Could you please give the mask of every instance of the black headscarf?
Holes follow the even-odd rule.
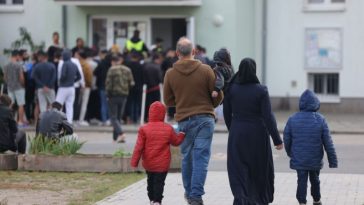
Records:
[[[234,82],[241,84],[260,84],[260,82],[257,77],[256,74],[256,63],[253,59],[249,58],[246,58],[242,60],[239,66],[239,70],[234,77],[235,78]]]
[[[221,49],[215,52],[213,58],[214,63],[220,66],[231,67],[232,67],[231,60],[230,52],[225,48],[221,48]]]

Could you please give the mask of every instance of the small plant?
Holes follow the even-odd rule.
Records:
[[[74,138],[66,139],[58,139],[40,136],[37,136],[29,140],[30,142],[30,154],[43,154],[64,155],[72,155],[77,153],[81,148],[85,142],[78,142],[78,140]]]
[[[125,152],[123,148],[120,148],[114,152],[113,156],[116,157],[128,157],[132,155],[130,152]]]

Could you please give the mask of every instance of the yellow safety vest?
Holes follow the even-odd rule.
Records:
[[[135,50],[138,52],[141,52],[143,49],[144,42],[141,39],[140,41],[135,43],[130,40],[127,40],[126,45],[126,47],[129,52],[134,49]]]

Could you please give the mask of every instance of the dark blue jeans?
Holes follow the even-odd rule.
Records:
[[[123,115],[127,99],[127,96],[119,96],[117,97],[110,97],[108,103],[109,101],[109,114],[112,126],[113,126],[113,139],[114,141],[117,140],[118,136],[122,134],[123,134],[123,132],[121,124],[121,118]]]
[[[106,91],[104,89],[100,89],[99,91],[100,101],[101,111],[100,109],[101,114],[100,112],[101,118],[101,120],[104,124],[108,119],[108,104],[107,100]]]
[[[307,194],[307,184],[308,178],[310,179],[311,187],[311,194],[315,202],[316,201],[320,201],[321,197],[320,190],[320,182],[319,178],[320,170],[296,170],[298,179],[297,182],[297,188],[296,197],[299,203],[301,203],[306,204],[307,202],[306,198]]]
[[[185,139],[181,145],[182,163],[182,173],[183,183],[185,191],[186,196],[191,199],[201,199],[204,194],[204,186],[207,174],[207,170],[210,158],[211,152],[211,146],[214,129],[215,125],[214,118],[208,115],[196,115],[184,121],[178,122],[179,130],[186,133]]]

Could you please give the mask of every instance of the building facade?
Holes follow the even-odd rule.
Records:
[[[364,83],[362,79],[364,75],[364,60],[363,56],[364,44],[363,40],[364,34],[364,28],[361,23],[364,19],[363,11],[364,7],[364,1],[356,0],[305,0],[299,1],[275,0],[268,1],[267,38],[267,56],[266,60],[267,66],[266,82],[269,87],[275,109],[298,109],[298,100],[301,93],[308,88],[314,90],[321,100],[321,110],[326,111],[364,113]]]
[[[208,54],[211,56],[215,50],[225,47],[231,50],[233,61],[236,65],[243,56],[256,57],[261,52],[255,47],[262,38],[255,34],[262,17],[255,11],[260,9],[261,0],[231,0],[227,1],[215,0],[21,0],[22,4],[14,4],[12,0],[2,0],[6,3],[2,5],[0,0],[0,23],[2,30],[0,44],[0,49],[9,47],[11,42],[18,36],[18,27],[25,26],[31,33],[36,42],[45,41],[46,45],[50,45],[53,31],[59,31],[66,47],[73,47],[78,36],[85,39],[88,45],[100,48],[109,48],[114,44],[124,47],[126,39],[130,38],[135,29],[141,30],[141,37],[150,47],[154,42],[157,37],[164,39],[164,48],[174,47],[178,37],[185,36],[191,38],[195,43],[200,44],[207,48]]]
[[[5,64],[6,58],[2,53],[19,35],[18,28],[22,26],[28,29],[36,42],[45,41],[46,45],[51,45],[53,32],[58,31],[66,47],[73,47],[78,36],[86,40],[88,46],[100,48],[109,48],[116,43],[121,49],[136,28],[141,31],[141,37],[150,47],[157,37],[164,39],[164,48],[174,47],[177,39],[182,36],[187,36],[195,42],[207,48],[210,58],[214,51],[222,47],[228,48],[231,52],[235,70],[237,70],[240,60],[245,57],[256,58],[260,78],[263,83],[268,85],[274,109],[284,109],[297,110],[299,96],[307,88],[314,90],[319,96],[322,103],[321,107],[322,111],[351,112],[364,112],[364,82],[362,78],[364,74],[364,59],[361,54],[364,49],[363,37],[364,29],[361,25],[364,16],[361,12],[364,8],[364,0],[301,0],[297,1],[285,0],[180,0],[0,0],[0,65]]]

